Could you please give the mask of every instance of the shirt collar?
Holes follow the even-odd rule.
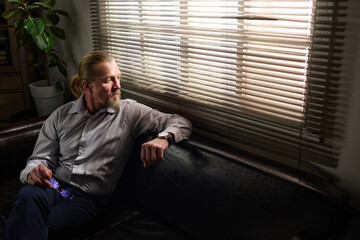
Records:
[[[68,114],[81,113],[85,113],[86,109],[84,103],[84,93],[82,93],[80,97],[76,100],[75,99],[74,103],[68,112]]]
[[[74,103],[70,109],[68,113],[69,114],[79,113],[80,114],[85,114],[88,112],[85,106],[84,102],[84,98],[85,94],[83,92],[80,97],[76,100],[75,99]],[[111,107],[107,107],[99,110],[98,113],[107,112],[111,114],[115,113],[118,111]]]

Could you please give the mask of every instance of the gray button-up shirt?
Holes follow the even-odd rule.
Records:
[[[120,110],[117,111],[111,108],[104,108],[92,115],[84,106],[84,94],[79,99],[64,105],[53,112],[43,125],[41,130],[32,155],[29,159],[25,168],[20,175],[20,180],[26,184],[28,175],[34,167],[43,164],[52,170],[55,178],[82,190],[90,195],[102,196],[111,194],[116,186],[126,162],[129,156],[136,138],[149,130],[156,133],[163,132],[173,133],[175,142],[188,138],[191,133],[191,123],[181,116],[174,114],[166,114],[148,107],[133,100],[122,100]]]

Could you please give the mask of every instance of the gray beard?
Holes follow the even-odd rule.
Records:
[[[121,93],[118,98],[116,100],[112,100],[111,96],[110,98],[109,98],[107,103],[107,107],[109,107],[115,110],[119,110],[121,105]]]

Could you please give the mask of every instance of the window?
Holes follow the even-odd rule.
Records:
[[[286,1],[256,0],[175,0],[113,1],[91,0],[92,20],[94,48],[104,50],[116,57],[122,74],[122,89],[123,97],[128,97],[167,112],[178,112],[192,121],[195,132],[230,145],[291,166],[307,169],[314,163],[329,166],[336,166],[341,140],[341,127],[338,123],[339,113],[337,109],[341,64],[342,42],[345,25],[342,21],[346,7],[346,1],[324,0],[290,0]]]

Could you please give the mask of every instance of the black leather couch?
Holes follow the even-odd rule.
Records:
[[[349,198],[348,193],[342,189],[317,177],[298,172],[293,172],[274,166],[264,164],[255,157],[244,153],[237,161],[233,159],[202,148],[192,141],[171,145],[165,154],[165,161],[145,169],[140,159],[140,147],[142,142],[149,140],[150,136],[143,136],[135,145],[110,204],[108,211],[95,222],[89,224],[85,231],[76,231],[80,234],[66,233],[66,239],[240,239],[272,239],[276,240],[323,239],[343,239],[348,225],[347,205]],[[0,209],[3,223],[9,212],[12,200],[21,185],[18,181],[19,172],[24,168],[27,157],[31,154],[44,118],[20,123],[0,128],[0,188],[1,194]]]

